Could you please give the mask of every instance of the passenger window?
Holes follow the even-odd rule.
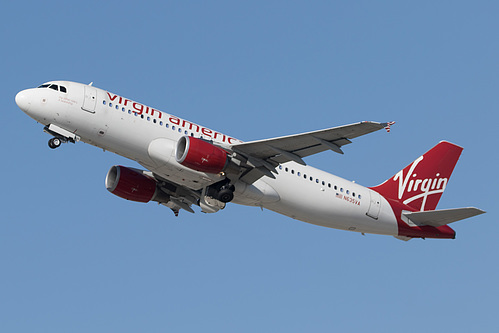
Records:
[[[106,101],[104,99],[103,104],[104,105],[106,105]]]

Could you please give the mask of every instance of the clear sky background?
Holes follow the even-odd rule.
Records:
[[[1,136],[3,147],[0,234],[0,332],[264,332],[499,332],[497,300],[499,291],[497,195],[498,177],[499,4],[495,1],[146,1],[21,1],[5,3],[0,14],[1,68],[0,96],[4,102]],[[114,164],[137,166],[134,162],[82,143],[50,150],[41,126],[18,109],[13,98],[18,91],[57,79],[89,83],[247,141],[320,129],[367,120],[396,122],[390,134],[380,131],[354,140],[342,156],[329,151],[306,159],[309,164],[369,187],[385,180],[443,139],[464,146],[464,151],[438,208],[477,206],[489,213],[454,224],[457,240],[414,240],[403,242],[388,236],[366,235],[309,225],[268,211],[231,204],[225,210],[213,215],[182,212],[177,219],[167,207],[129,202],[109,194],[103,183],[107,171]]]

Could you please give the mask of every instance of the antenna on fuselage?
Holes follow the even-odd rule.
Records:
[[[91,86],[93,85],[93,82],[92,81],[91,83],[87,85]]]

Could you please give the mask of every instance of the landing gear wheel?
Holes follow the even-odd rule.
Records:
[[[55,138],[50,139],[48,142],[49,147],[52,149],[54,149],[60,146],[62,142],[59,138],[53,137]]]
[[[224,203],[226,203],[232,201],[234,197],[234,186],[230,186],[230,187],[223,186],[218,193],[217,198],[220,201]]]
[[[233,192],[228,189],[222,189],[218,194],[218,200],[224,203],[230,202],[233,198],[234,196]]]

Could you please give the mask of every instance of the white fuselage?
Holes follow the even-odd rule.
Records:
[[[226,135],[91,86],[67,81],[57,81],[52,83],[65,87],[66,93],[47,88],[38,88],[25,90],[16,97],[16,101],[24,112],[37,121],[45,125],[53,124],[76,135],[80,140],[138,162],[152,172],[176,184],[198,191],[206,185],[217,181],[222,176],[215,174],[209,174],[196,171],[179,164],[175,159],[175,149],[177,141],[184,135],[211,140],[221,146],[238,143],[242,141]],[[392,209],[384,198],[372,190],[310,166],[304,166],[294,162],[287,162],[278,166],[275,179],[264,176],[250,185],[240,181],[236,182],[233,203],[262,207],[298,220],[322,226],[360,232],[390,235],[398,235],[397,222]]]

